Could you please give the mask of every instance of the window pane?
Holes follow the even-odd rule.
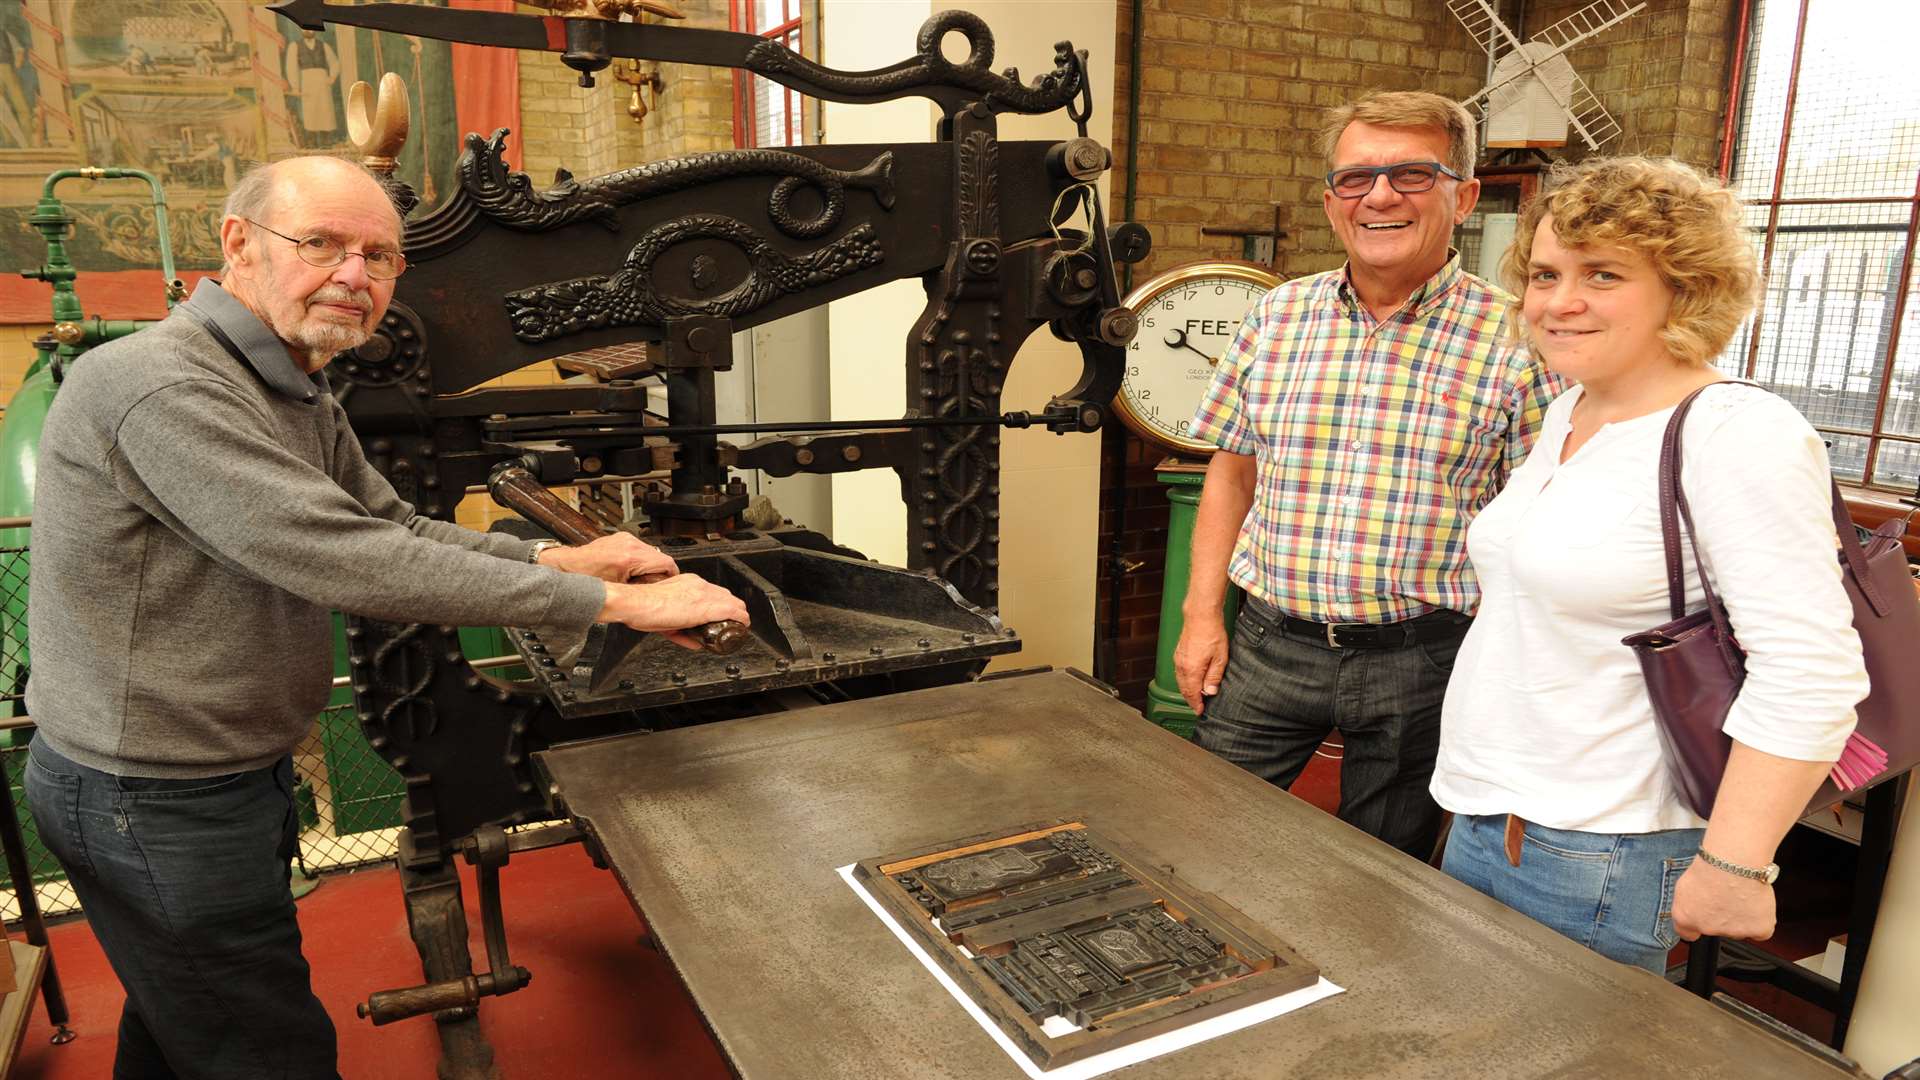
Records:
[[[1876,462],[1874,484],[1913,491],[1920,482],[1920,444],[1894,440],[1883,440]]]
[[[736,145],[744,147],[779,147],[797,145],[802,142],[802,112],[805,98],[792,90],[756,75],[740,72],[735,75],[741,123],[735,137]],[[798,16],[798,5],[791,0],[750,0],[744,6],[755,30],[773,42],[798,52],[802,43],[799,27],[782,34],[767,34],[770,30]]]
[[[1783,122],[1799,3],[1795,0],[1759,0],[1753,7],[1748,72],[1741,98],[1741,136],[1732,175],[1747,198],[1770,197]]]
[[[1871,430],[1879,392],[1900,260],[1905,253],[1906,207],[1895,204],[1782,207],[1760,320],[1754,378],[1791,400],[1815,425]]]
[[[1744,374],[1751,350],[1753,376],[1792,401],[1828,436],[1834,471],[1845,479],[1861,480],[1870,437],[1875,445],[1874,483],[1910,490],[1920,481],[1920,445],[1899,436],[1920,437],[1920,295],[1908,295],[1898,318],[1900,275],[1915,257],[1909,225],[1920,152],[1920,81],[1913,75],[1912,43],[1920,34],[1920,5],[1907,0],[1808,0],[1797,82],[1790,90],[1800,0],[1756,0],[1733,175],[1745,199],[1770,199],[1784,118],[1792,126],[1780,195],[1786,200],[1825,200],[1823,205],[1779,206],[1762,312],[1739,331],[1716,365],[1731,374]],[[1749,205],[1746,216],[1758,251],[1766,248],[1770,207]],[[1892,197],[1902,202],[1862,204],[1850,200]],[[1874,432],[1874,436],[1836,435],[1835,428]],[[1792,116],[1785,117],[1789,92],[1794,98]],[[1899,323],[1898,349],[1890,338]]]
[[[1865,437],[1826,434],[1831,470],[1838,479],[1859,483],[1862,477],[1867,445]]]
[[[764,147],[789,145],[788,137],[787,94],[783,86],[758,77],[753,77],[754,92],[755,130],[758,138],[756,145]]]
[[[1906,297],[1883,427],[1884,431],[1920,435],[1920,281],[1915,280]],[[1920,445],[1889,440],[1883,443],[1876,464],[1874,482],[1913,491],[1920,486]],[[1914,256],[1908,271],[1920,280],[1920,255]],[[1882,329],[1881,340],[1884,345],[1886,331]]]
[[[1900,320],[1899,343],[1895,353],[1890,391],[1883,429],[1901,434],[1920,435],[1920,255],[1910,259],[1909,272],[1915,279],[1909,288]],[[1876,344],[1884,354],[1890,329],[1887,318],[1892,312],[1897,264],[1888,267],[1888,280],[1881,309],[1881,318],[1877,325]],[[1897,253],[1888,258],[1891,265]]]
[[[1808,10],[1784,196],[1801,197],[1912,195],[1920,159],[1920,78],[1915,78],[1913,44],[1920,39],[1920,5],[1910,0],[1812,0]]]

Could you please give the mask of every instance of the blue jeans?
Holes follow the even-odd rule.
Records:
[[[1218,691],[1196,723],[1195,743],[1284,789],[1296,780],[1329,732],[1338,728],[1343,738],[1338,817],[1422,861],[1432,857],[1442,816],[1428,789],[1438,749],[1440,711],[1454,659],[1468,626],[1463,619],[1431,641],[1379,648],[1341,648],[1284,630],[1277,610],[1249,596],[1236,619],[1228,663]]]
[[[1553,829],[1526,823],[1519,867],[1511,866],[1504,849],[1507,815],[1455,816],[1441,867],[1449,875],[1571,939],[1611,959],[1659,973],[1666,971],[1668,952],[1679,942],[1670,917],[1675,884],[1693,861],[1705,830],[1685,829],[1639,834],[1604,834]]]
[[[249,772],[191,780],[164,780],[117,776],[79,765],[35,738],[24,774],[26,800],[42,839],[64,867],[96,937],[126,992],[113,1075],[116,1080],[337,1078],[333,1024],[311,989],[288,879],[298,831],[290,760]]]

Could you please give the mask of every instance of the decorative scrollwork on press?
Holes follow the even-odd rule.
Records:
[[[437,715],[432,698],[428,694],[436,669],[429,646],[422,636],[425,627],[421,624],[398,625],[372,620],[350,620],[346,629],[352,670],[357,679],[364,679],[367,687],[356,691],[362,722],[370,734],[379,733],[376,748],[384,750],[392,736],[398,735],[407,747],[420,738],[432,735],[437,727]]]
[[[799,239],[823,235],[838,224],[844,211],[847,187],[872,191],[882,208],[891,209],[895,201],[892,152],[883,152],[854,173],[831,168],[805,156],[780,150],[756,149],[715,152],[655,162],[579,182],[562,170],[554,186],[537,192],[527,174],[508,170],[504,158],[506,128],[487,139],[471,133],[458,167],[464,192],[484,214],[505,226],[523,231],[547,231],[588,219],[614,229],[618,226],[617,208],[645,199],[741,176],[780,176],[768,199],[768,213],[781,232]],[[791,210],[794,195],[809,186],[820,194],[821,208],[810,216],[800,216]]]
[[[998,433],[981,425],[931,428],[923,440],[915,490],[922,505],[917,511],[922,555],[914,562],[952,583],[969,601],[990,609],[997,603],[998,497]],[[988,304],[981,323],[975,330],[952,325],[957,312],[951,302],[943,304],[917,340],[919,414],[947,417],[992,415],[997,412],[1008,362],[1000,354],[1000,305]]]
[[[998,143],[985,131],[973,131],[965,136],[959,157],[958,209],[962,235],[976,237],[993,237],[999,234],[998,195],[995,179],[998,175]]]
[[[505,301],[515,337],[530,344],[588,330],[631,325],[661,325],[667,318],[696,315],[736,318],[756,310],[779,297],[821,285],[881,262],[885,256],[871,226],[863,223],[825,247],[796,258],[784,255],[752,228],[734,218],[718,215],[694,215],[666,223],[648,232],[632,250],[619,272],[538,286],[507,294]],[[744,279],[729,290],[711,298],[675,297],[656,290],[652,263],[677,243],[703,239],[721,240],[743,251],[751,268]]]
[[[991,527],[997,516],[998,434],[991,429],[974,426],[937,429],[939,447],[935,454],[936,482],[942,502],[933,534],[938,545],[936,571],[968,596],[991,594],[997,589],[997,530]],[[948,392],[935,400],[935,414],[943,416],[982,415],[998,408],[1000,381],[1006,373],[990,352],[974,347],[966,330],[953,333],[950,348],[939,351],[940,382]]]
[[[787,76],[826,91],[856,99],[931,86],[951,86],[977,93],[990,108],[1033,114],[1048,112],[1068,104],[1079,91],[1083,78],[1070,42],[1055,43],[1054,70],[1023,85],[1017,68],[1009,67],[997,75],[990,70],[994,49],[992,34],[979,16],[963,11],[946,11],[933,16],[919,28],[916,58],[891,67],[867,72],[842,72],[822,67],[775,41],[767,41],[749,50],[745,65],[747,69],[767,77]],[[942,54],[939,43],[948,32],[960,32],[970,44],[969,56],[957,65]]]
[[[424,324],[415,312],[403,303],[394,301],[367,341],[358,347],[337,355],[328,368],[329,377],[342,379],[356,386],[372,387],[396,385],[419,372],[427,354]]]

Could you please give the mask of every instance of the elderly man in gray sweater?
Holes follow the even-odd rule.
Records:
[[[384,313],[404,265],[399,217],[373,174],[337,158],[290,158],[249,174],[231,192],[220,232],[225,268],[159,325],[89,352],[73,366],[47,418],[38,467],[29,625],[33,669],[26,702],[38,726],[24,782],[40,835],[62,864],[126,992],[114,1077],[336,1077],[335,1029],[312,991],[286,875],[298,832],[289,756],[329,694],[332,609],[409,623],[583,627],[598,620],[667,634],[718,619],[748,620],[743,602],[631,536],[613,535],[579,548],[546,548],[421,517],[368,464],[321,370],[335,353],[364,343]]]

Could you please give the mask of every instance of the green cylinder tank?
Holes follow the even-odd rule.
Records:
[[[1147,718],[1184,737],[1191,738],[1197,718],[1180,695],[1174,669],[1174,652],[1184,624],[1183,605],[1187,594],[1190,572],[1190,548],[1207,464],[1169,459],[1155,472],[1158,480],[1169,487],[1170,512],[1155,674],[1148,688]],[[1233,626],[1239,603],[1240,591],[1229,586],[1224,605],[1223,618],[1229,629]]]
[[[0,518],[22,518],[31,516],[39,439],[57,387],[43,353],[34,363],[0,419]],[[0,716],[22,715],[25,709],[20,699],[28,669],[26,626],[29,528],[0,528],[0,692],[7,696],[0,703]]]

